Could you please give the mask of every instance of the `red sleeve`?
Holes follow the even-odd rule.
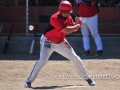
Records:
[[[65,27],[64,22],[65,21],[60,18],[55,17],[51,17],[50,19],[50,23],[56,30],[60,30]]]
[[[73,20],[71,16],[71,26],[74,26],[75,24],[75,22]]]
[[[75,23],[70,15],[68,18],[67,20],[66,18],[66,22],[63,18],[55,17],[57,16],[52,16],[50,19],[50,23],[55,29],[59,31],[63,28],[70,25],[71,26],[75,25]]]

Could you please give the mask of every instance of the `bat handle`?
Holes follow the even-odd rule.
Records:
[[[31,45],[30,52],[28,53],[32,54],[33,52],[34,44],[34,40],[33,40]]]

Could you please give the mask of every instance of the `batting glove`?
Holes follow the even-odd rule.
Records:
[[[76,24],[80,24],[82,27],[84,25],[84,21],[79,17],[76,17],[75,20]]]

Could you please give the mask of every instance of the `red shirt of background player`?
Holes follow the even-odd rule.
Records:
[[[85,17],[89,17],[93,16],[98,13],[98,7],[96,3],[96,5],[88,6],[86,4],[80,3],[79,7],[78,8],[78,16]],[[98,2],[98,0],[94,0],[97,2]],[[75,2],[77,1],[75,0],[74,0]],[[86,0],[82,0],[84,1]]]
[[[67,26],[71,26],[75,25],[75,24],[71,16],[70,16],[67,18],[66,19],[62,17],[59,11],[58,12],[54,14],[50,17],[50,21],[48,26],[44,33],[45,37],[49,40],[53,42],[60,43],[63,41],[64,41],[64,39],[66,35],[65,33],[61,32],[61,29]]]

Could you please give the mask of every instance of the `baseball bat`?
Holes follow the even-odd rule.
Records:
[[[72,18],[76,18],[77,16],[74,12],[71,13],[74,15],[74,17],[72,16]],[[84,22],[82,22],[82,20],[80,20],[81,21],[80,23],[82,27],[84,25]],[[67,1],[67,0],[57,0],[60,3],[61,1]],[[68,1],[69,1],[69,0]],[[74,19],[75,20],[75,19]]]
[[[5,43],[4,50],[3,49],[3,54],[5,54],[7,49],[8,45],[11,35],[14,25],[13,23],[12,26],[7,39]]]
[[[29,53],[32,54],[33,53],[34,45],[35,41],[34,38],[36,35],[37,30],[38,26],[38,25],[37,23],[36,28],[34,34],[34,36],[31,44],[30,51]]]
[[[0,28],[0,33],[1,33],[3,26],[2,24]]]

